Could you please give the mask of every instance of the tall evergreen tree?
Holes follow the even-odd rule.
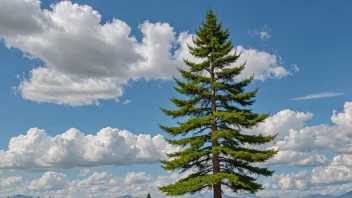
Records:
[[[176,110],[161,109],[165,114],[174,118],[188,117],[185,122],[178,122],[178,126],[172,127],[160,125],[161,129],[173,136],[183,137],[177,140],[167,139],[170,144],[183,147],[182,151],[169,154],[170,159],[161,161],[163,168],[170,171],[178,170],[180,173],[190,170],[194,171],[190,175],[172,184],[158,188],[168,196],[175,196],[187,194],[193,194],[204,189],[213,189],[214,198],[221,198],[223,193],[222,186],[226,186],[234,192],[246,191],[252,193],[264,189],[262,185],[257,183],[255,176],[271,176],[274,171],[254,166],[252,163],[263,162],[274,156],[279,151],[275,150],[257,150],[248,148],[245,144],[253,145],[267,143],[273,140],[276,136],[252,135],[241,133],[242,129],[251,128],[263,121],[270,115],[253,113],[251,109],[246,108],[254,103],[258,89],[246,93],[245,89],[252,81],[254,76],[240,81],[235,79],[245,67],[245,63],[236,67],[230,67],[230,64],[236,62],[241,54],[231,53],[233,46],[232,42],[229,38],[229,29],[222,29],[222,22],[218,22],[213,10],[209,10],[206,14],[206,18],[196,32],[196,36],[193,40],[193,46],[188,45],[190,52],[193,56],[202,59],[198,63],[189,61],[184,59],[184,63],[188,66],[187,70],[178,68],[183,80],[174,78],[176,83],[175,90],[186,97],[182,99],[174,97],[169,99],[177,106]]]
[[[146,198],[151,198],[150,194],[148,193]]]

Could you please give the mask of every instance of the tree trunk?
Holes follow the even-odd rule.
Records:
[[[220,172],[220,165],[219,158],[219,154],[214,154],[212,159],[213,165],[213,174]],[[221,183],[213,185],[214,198],[222,198]],[[212,85],[212,113],[213,115],[216,111],[215,89]],[[216,130],[217,130],[217,125],[216,120],[212,125],[212,132]],[[218,143],[216,139],[214,140],[212,140],[212,147],[214,147],[218,146]],[[211,72],[211,81],[214,82],[214,70],[212,67]]]

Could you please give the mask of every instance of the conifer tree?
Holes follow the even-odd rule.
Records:
[[[148,193],[146,198],[151,198],[150,194]]]
[[[258,176],[271,176],[273,172],[266,168],[256,167],[253,163],[263,162],[274,156],[279,151],[275,150],[259,150],[251,149],[246,145],[256,145],[271,142],[276,136],[252,135],[241,133],[242,129],[251,128],[264,121],[269,115],[253,113],[248,107],[254,103],[258,89],[246,92],[245,88],[253,81],[254,76],[241,80],[235,80],[245,67],[245,63],[233,67],[229,65],[237,61],[241,54],[231,53],[233,46],[232,42],[229,38],[229,29],[222,29],[222,22],[218,22],[217,18],[213,11],[209,10],[206,14],[206,19],[196,31],[196,35],[193,39],[193,46],[188,45],[191,54],[202,62],[193,62],[183,59],[188,69],[178,69],[183,79],[174,78],[176,83],[175,90],[186,97],[184,98],[170,98],[177,108],[173,110],[161,109],[165,114],[174,118],[186,118],[185,122],[180,122],[174,127],[159,125],[162,130],[174,137],[180,137],[180,139],[166,139],[169,143],[184,148],[180,151],[168,154],[169,160],[161,160],[162,166],[165,170],[185,172],[192,169],[192,174],[172,184],[158,188],[168,196],[177,196],[187,194],[193,194],[206,189],[213,190],[214,198],[222,198],[222,187],[226,186],[236,193],[244,191],[252,193],[264,189],[262,185],[256,182]]]

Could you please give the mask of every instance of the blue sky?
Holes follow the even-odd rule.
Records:
[[[265,123],[260,129],[271,133],[278,131],[283,134],[280,145],[272,145],[291,153],[292,159],[285,160],[277,159],[275,166],[277,177],[267,179],[268,189],[262,195],[272,195],[276,193],[289,197],[299,189],[303,194],[313,192],[314,187],[321,186],[320,180],[324,181],[324,174],[318,174],[319,170],[331,170],[331,174],[343,172],[349,176],[328,181],[326,192],[339,194],[352,189],[352,185],[346,181],[352,179],[352,162],[348,148],[352,124],[352,108],[349,102],[351,95],[351,87],[349,83],[351,68],[350,52],[352,27],[350,23],[352,2],[346,0],[337,2],[325,1],[293,1],[289,2],[267,1],[230,1],[218,2],[208,1],[196,2],[180,1],[172,3],[160,0],[146,1],[101,1],[87,0],[67,2],[46,1],[3,0],[5,6],[0,6],[0,89],[2,93],[0,99],[0,156],[4,156],[6,162],[0,163],[0,187],[10,181],[19,185],[13,192],[44,195],[55,194],[67,196],[69,186],[77,188],[86,184],[95,186],[93,180],[104,172],[110,174],[99,179],[122,181],[131,186],[125,191],[117,190],[113,193],[141,195],[148,191],[155,192],[155,196],[159,196],[151,185],[160,180],[159,174],[170,178],[170,174],[161,169],[156,156],[145,146],[151,156],[147,164],[135,161],[129,166],[119,166],[116,160],[106,167],[102,161],[88,162],[90,172],[83,177],[77,176],[82,169],[68,156],[59,165],[70,164],[67,170],[54,163],[50,172],[36,163],[43,159],[39,157],[30,162],[9,157],[10,152],[19,152],[18,157],[24,159],[29,153],[15,149],[16,145],[23,144],[22,150],[41,149],[29,141],[48,141],[57,135],[61,135],[71,128],[77,129],[86,135],[94,135],[103,128],[108,127],[126,130],[133,134],[165,135],[158,127],[158,123],[170,125],[176,122],[162,114],[158,107],[173,107],[168,98],[175,94],[171,77],[177,75],[174,67],[181,65],[181,55],[188,56],[185,43],[204,18],[206,10],[211,7],[229,29],[234,45],[243,50],[251,72],[256,74],[257,79],[249,88],[260,87],[257,101],[253,107],[258,112],[271,112],[271,123]],[[45,130],[46,134],[39,137],[51,137],[44,140],[35,140],[28,136],[21,136],[13,147],[8,148],[11,139],[25,134],[34,127]],[[292,182],[300,171],[306,171],[306,176],[301,181],[302,185]],[[137,176],[140,180],[129,183],[127,172],[144,173]],[[181,53],[168,55],[169,42],[179,42],[180,46],[170,51]],[[331,132],[333,137],[348,137],[339,145],[339,138],[331,140]],[[307,144],[301,146],[298,138],[309,139]],[[72,198],[82,196],[82,192],[71,193]],[[312,99],[296,100],[292,99],[305,97],[315,95]],[[309,151],[304,157],[302,150],[305,145]],[[336,188],[337,183],[343,183],[345,188]],[[57,182],[61,176],[67,183]],[[0,189],[0,196],[9,193]],[[44,188],[45,184],[51,184],[53,188]],[[333,110],[337,110],[336,117],[332,118]],[[18,170],[14,162],[18,163],[22,170]],[[114,24],[113,17],[121,21]],[[331,142],[318,142],[325,138]],[[96,194],[101,195],[97,184]],[[138,191],[132,186],[142,186]],[[309,165],[302,163],[314,160]],[[32,186],[28,189],[20,185]],[[290,128],[298,133],[289,132]],[[52,148],[49,144],[42,147]],[[127,99],[131,103],[123,104]],[[301,160],[301,164],[294,163]],[[143,59],[142,55],[150,60]],[[113,186],[117,189],[122,186]]]

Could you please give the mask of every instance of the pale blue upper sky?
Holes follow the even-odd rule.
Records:
[[[282,110],[289,109],[296,112],[313,112],[313,118],[305,121],[308,126],[314,126],[322,124],[334,125],[331,119],[333,110],[344,112],[343,105],[351,99],[351,67],[352,25],[350,21],[352,17],[352,2],[347,0],[335,1],[251,1],[224,1],[220,2],[210,1],[167,1],[157,0],[149,1],[81,0],[72,2],[90,6],[102,16],[101,24],[116,18],[126,23],[131,29],[131,34],[136,37],[138,42],[142,42],[143,35],[137,26],[148,20],[150,23],[163,22],[173,27],[177,38],[180,32],[187,31],[192,35],[204,17],[206,10],[211,7],[224,22],[224,27],[230,27],[231,38],[235,46],[240,45],[247,49],[251,48],[282,58],[276,62],[292,73],[279,79],[267,79],[263,81],[255,81],[251,88],[260,87],[257,101],[253,108],[258,112],[270,112],[272,116]],[[18,87],[22,79],[15,78],[17,74],[30,78],[29,72],[36,66],[46,67],[47,61],[25,58],[21,50],[35,50],[34,56],[38,56],[36,48],[24,47],[17,43],[10,49],[4,44],[15,37],[15,33],[1,29],[10,27],[5,20],[0,19],[0,36],[3,40],[0,44],[0,134],[0,150],[7,150],[11,138],[24,134],[31,128],[35,127],[45,130],[48,135],[53,137],[66,131],[71,128],[75,128],[86,134],[94,134],[105,126],[129,131],[134,134],[166,135],[158,128],[158,122],[167,125],[175,122],[160,112],[159,107],[173,107],[167,98],[176,94],[172,87],[174,82],[167,80],[145,80],[129,81],[128,85],[123,85],[123,95],[118,96],[120,103],[112,99],[106,100],[99,100],[100,106],[94,105],[73,106],[44,102],[38,103],[35,99],[29,100],[24,98],[21,90],[14,94],[12,87]],[[152,182],[160,175],[169,174],[160,168],[159,163],[113,167],[90,167],[92,173],[106,171],[119,177],[124,177],[127,172],[146,172],[153,177]],[[0,177],[11,175],[19,175],[28,181],[41,177],[43,172],[24,171],[4,173]],[[71,181],[78,178],[79,168],[59,169],[55,171],[67,174]],[[276,168],[278,174],[285,173],[297,173],[302,169],[310,170],[314,167]],[[292,99],[331,91],[326,96],[337,94],[331,97],[301,100]],[[248,31],[254,31],[270,33],[270,38],[264,40],[258,35],[251,36]],[[42,0],[41,8],[52,10],[49,6],[57,1]],[[323,152],[331,161],[335,154]],[[292,71],[292,65],[297,65],[300,70],[296,72]],[[122,104],[126,100],[131,100],[130,104]],[[344,190],[335,190],[337,194]],[[13,16],[21,14],[12,13]],[[350,127],[346,131],[352,131]],[[21,4],[20,0],[16,3]]]

